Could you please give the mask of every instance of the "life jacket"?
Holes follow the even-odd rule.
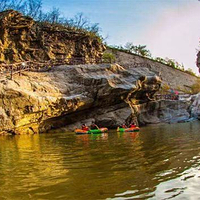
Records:
[[[90,129],[86,126],[82,126],[82,130],[87,131]]]
[[[130,125],[130,128],[135,128],[137,126],[135,125]]]

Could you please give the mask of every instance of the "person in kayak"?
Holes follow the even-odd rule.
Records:
[[[132,122],[129,126],[129,128],[135,128],[136,126],[134,122]]]
[[[99,128],[93,121],[90,127],[91,130],[99,129]]]
[[[87,124],[82,124],[82,130],[87,131],[90,129],[85,125]]]
[[[119,127],[122,128],[126,128],[128,127],[124,124],[123,124]]]

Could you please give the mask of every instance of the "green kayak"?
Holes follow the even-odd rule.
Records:
[[[79,129],[76,129],[75,132],[77,134],[95,134],[104,133],[108,131],[108,129],[106,128],[102,128],[98,129],[95,129],[87,131]]]
[[[140,130],[139,127],[129,128],[119,128],[118,126],[117,131],[120,132],[138,132]]]

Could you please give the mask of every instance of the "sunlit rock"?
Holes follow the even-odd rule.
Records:
[[[0,98],[0,131],[5,131],[16,134],[29,133],[34,133],[43,132],[52,128],[57,128],[63,126],[71,127],[77,126],[89,119],[88,123],[94,120],[100,125],[114,128],[120,124],[125,122],[130,116],[132,112],[131,107],[129,107],[129,101],[134,102],[134,98],[138,102],[146,102],[150,101],[154,93],[159,89],[160,81],[158,77],[152,72],[144,67],[141,75],[141,69],[125,68],[116,64],[104,64],[100,65],[88,65],[66,66],[53,67],[49,72],[24,72],[21,76],[15,75],[13,80],[6,79],[0,82],[0,89],[1,93]],[[141,81],[141,76],[145,76],[145,80]],[[129,100],[127,103],[127,97]]]
[[[75,30],[59,25],[52,24],[45,22],[35,22],[32,18],[25,16],[18,12],[13,10],[8,10],[0,13],[0,64],[8,64],[12,63],[14,64],[25,61],[29,61],[34,62],[34,67],[38,67],[46,65],[59,65],[68,63],[95,63],[101,59],[102,54],[105,49],[100,38],[88,32],[81,31]]]

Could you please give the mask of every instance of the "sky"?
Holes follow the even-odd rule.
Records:
[[[101,30],[101,34],[106,38],[106,42],[110,45],[123,45],[129,42],[131,42],[136,45],[146,45],[154,57],[170,58],[174,59],[185,66],[185,69],[191,68],[194,72],[198,73],[198,70],[196,66],[196,59],[197,49],[199,49],[200,33],[200,1],[196,0],[54,0],[56,1],[48,0],[43,0],[43,9],[46,11],[50,10],[54,7],[59,8],[63,16],[68,17],[73,17],[75,14],[83,12],[85,16],[89,18],[92,23],[99,23]]]

